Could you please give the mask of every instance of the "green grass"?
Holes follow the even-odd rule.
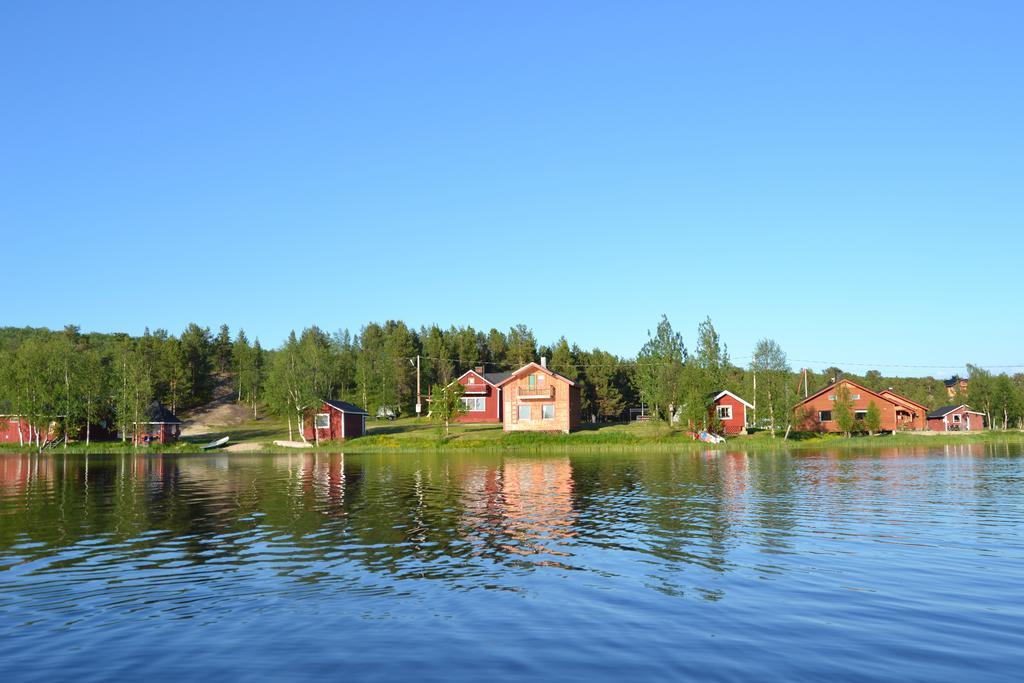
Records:
[[[446,452],[468,449],[493,451],[592,450],[633,450],[702,451],[713,449],[754,452],[779,450],[836,449],[870,449],[986,443],[1024,443],[1024,431],[957,433],[908,432],[888,435],[846,437],[828,434],[791,434],[789,439],[774,438],[763,432],[729,438],[725,444],[717,446],[693,440],[685,431],[658,422],[600,425],[583,425],[580,430],[571,434],[519,432],[505,433],[499,424],[453,424],[447,437],[438,425],[423,418],[405,418],[389,422],[369,420],[367,436],[341,444],[326,442],[317,447],[311,444],[309,450],[352,453],[432,451]],[[209,436],[186,438],[174,445],[136,448],[120,442],[93,443],[87,450],[82,444],[72,444],[65,450],[59,446],[52,452],[83,452],[98,453],[152,451],[179,453],[199,453],[199,447],[215,438],[228,435],[232,444],[245,443],[258,444],[258,449],[249,453],[281,453],[291,450],[273,445],[273,441],[288,439],[287,423],[271,417],[213,431]],[[34,449],[7,445],[0,449],[25,453]]]

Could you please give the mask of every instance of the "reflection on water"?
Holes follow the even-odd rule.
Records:
[[[795,455],[742,453],[514,456],[476,455],[99,456],[0,456],[0,656],[20,678],[46,680],[73,667],[80,677],[103,679],[137,673],[167,677],[215,672],[225,675],[315,677],[345,662],[351,677],[477,678],[485,675],[673,678],[688,674],[712,678],[756,677],[759,670],[786,677],[949,678],[980,671],[990,678],[1012,676],[1024,625],[1022,520],[1024,467],[1015,446],[964,445],[883,451],[860,457],[835,451]],[[106,648],[102,660],[89,656],[91,646]]]

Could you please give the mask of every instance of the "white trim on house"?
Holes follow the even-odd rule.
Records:
[[[716,412],[718,419],[723,420],[732,420],[733,418],[732,405],[717,405],[716,408]],[[723,414],[724,410],[727,414]]]
[[[485,412],[487,409],[487,401],[485,396],[472,395],[470,396],[464,396],[460,397],[461,402],[462,402],[466,412]],[[473,406],[481,406],[479,407],[471,407],[469,402],[473,402]]]
[[[723,390],[713,397],[712,401],[716,401],[723,396],[727,395],[733,398],[743,404],[747,407],[752,409],[755,407],[750,403],[749,403],[732,392],[727,390]]]
[[[480,374],[475,371],[471,369],[465,372],[453,381],[456,382],[461,383],[461,380],[468,375],[472,374],[481,380],[486,384],[495,387],[499,386],[489,381]]]

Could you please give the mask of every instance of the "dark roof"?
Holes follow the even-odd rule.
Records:
[[[158,401],[154,400],[146,410],[147,423],[159,423],[182,424],[182,421],[178,418],[169,410]]]
[[[325,403],[341,412],[348,413],[368,415],[367,411],[353,404],[342,401],[334,400],[325,400]]]
[[[939,419],[963,406],[963,404],[958,404],[956,405],[949,405],[938,408],[928,413],[927,418],[930,419]]]
[[[955,374],[953,377],[947,380],[944,380],[944,385],[947,387],[951,387],[955,386],[959,383],[967,380],[964,378],[962,378]]]
[[[512,372],[494,372],[490,373],[483,373],[481,376],[489,383],[496,385],[503,381],[512,375]]]

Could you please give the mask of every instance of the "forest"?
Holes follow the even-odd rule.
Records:
[[[155,398],[177,415],[208,402],[216,389],[229,385],[235,400],[249,407],[256,418],[265,410],[295,424],[327,398],[346,400],[366,408],[372,416],[382,407],[398,415],[411,415],[417,399],[417,361],[425,401],[430,387],[447,385],[467,370],[482,366],[488,372],[512,370],[545,356],[551,369],[575,381],[581,388],[581,418],[589,423],[627,420],[629,408],[641,407],[654,419],[705,420],[707,394],[727,388],[755,403],[754,426],[777,431],[787,426],[793,406],[804,394],[803,368],[793,367],[778,342],[765,337],[739,362],[734,361],[709,317],[698,324],[690,341],[663,315],[634,357],[624,358],[599,348],[585,349],[563,337],[549,343],[539,343],[530,327],[519,323],[505,331],[431,325],[415,329],[400,320],[365,324],[356,335],[344,328],[330,334],[316,325],[294,332],[278,348],[266,349],[240,329],[234,335],[225,323],[215,332],[192,322],[178,336],[160,328],[137,337],[122,333],[85,333],[72,324],[62,329],[0,327],[0,415],[19,416],[44,433],[47,425],[58,424],[58,435],[70,439],[111,439],[129,433]],[[997,374],[968,363],[970,405],[986,414],[992,428],[1024,428],[1024,374]],[[888,377],[873,369],[860,374],[834,366],[814,371],[806,368],[807,386],[812,392],[841,374],[875,391],[889,388],[931,408],[951,403],[942,380],[930,377]]]

